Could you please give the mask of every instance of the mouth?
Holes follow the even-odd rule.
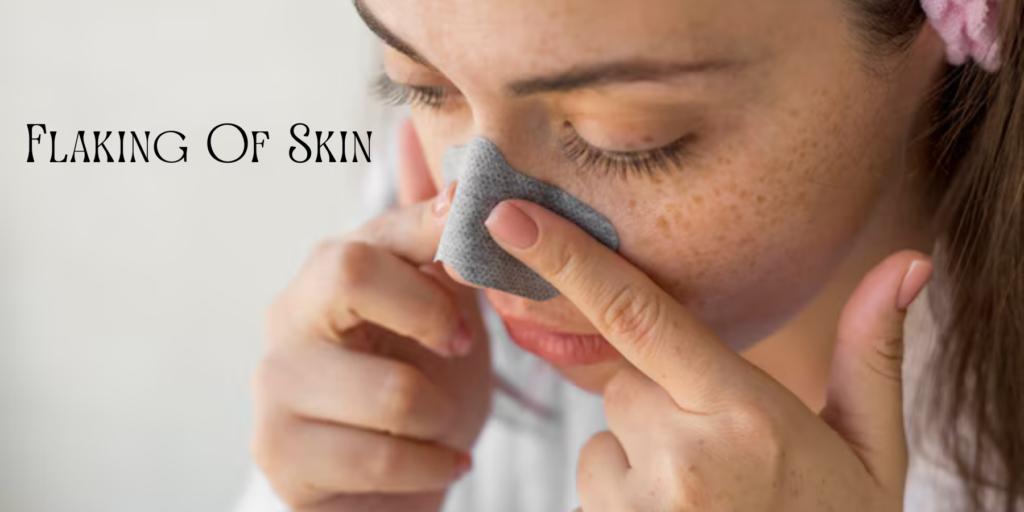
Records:
[[[521,348],[557,366],[587,365],[620,358],[620,354],[601,334],[585,334],[557,332],[535,323],[526,320],[502,316],[507,333],[514,343]]]

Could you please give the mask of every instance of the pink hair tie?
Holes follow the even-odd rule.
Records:
[[[921,0],[923,8],[933,26],[946,43],[947,61],[954,65],[964,64],[968,56],[989,72],[996,72],[1000,66],[998,39],[998,0]]]

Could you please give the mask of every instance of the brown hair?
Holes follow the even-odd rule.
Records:
[[[928,368],[926,414],[944,449],[966,486],[971,510],[981,511],[995,491],[999,508],[1008,512],[1024,500],[1024,0],[1002,0],[999,8],[1001,69],[990,74],[973,63],[948,69],[935,91],[932,125],[927,135],[931,153],[931,174],[937,209],[934,228],[942,257],[935,260],[947,295],[940,319],[942,331]],[[872,50],[891,54],[905,51],[922,30],[927,20],[918,0],[846,0],[854,10],[863,39]]]

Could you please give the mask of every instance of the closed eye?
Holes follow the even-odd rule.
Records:
[[[373,95],[379,100],[388,105],[409,105],[413,107],[424,107],[439,110],[445,107],[458,94],[453,94],[449,88],[444,86],[421,86],[402,84],[395,82],[383,70],[373,80],[371,87]]]
[[[657,173],[681,168],[685,160],[690,154],[690,148],[697,138],[696,134],[688,134],[658,148],[640,151],[621,151],[609,150],[597,147],[583,139],[569,121],[563,124],[564,131],[561,140],[562,154],[569,160],[575,163],[580,170],[587,171],[596,170],[607,173],[611,172],[625,178],[634,175],[650,177]]]

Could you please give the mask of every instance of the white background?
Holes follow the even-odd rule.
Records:
[[[248,476],[251,409],[248,378],[262,348],[262,313],[296,271],[313,243],[353,223],[355,203],[347,199],[367,170],[360,164],[293,164],[287,158],[290,125],[303,121],[315,130],[372,130],[378,111],[365,91],[380,49],[347,0],[278,2],[264,0],[145,2],[136,1],[4,0],[0,6],[0,510],[14,512],[191,512],[231,510]],[[27,164],[27,123],[42,123],[58,131],[58,156],[71,153],[76,130],[86,130],[89,145],[93,130],[182,131],[189,149],[187,164],[49,163],[49,138],[36,148],[37,163]],[[257,163],[218,164],[206,152],[207,131],[223,121],[271,133]],[[178,144],[168,144],[168,159],[176,158]],[[383,134],[375,130],[373,142],[383,141]]]

